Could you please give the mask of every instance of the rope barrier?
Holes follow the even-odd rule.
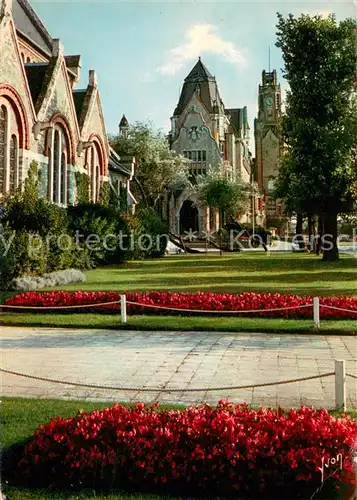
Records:
[[[357,314],[357,310],[342,308],[337,307],[335,306],[325,305],[320,303],[320,307],[322,307],[330,309],[338,310],[340,311],[353,313]]]
[[[129,304],[145,308],[176,311],[177,312],[183,312],[213,314],[240,314],[253,313],[272,312],[276,312],[300,309],[313,307],[313,303],[279,308],[274,308],[243,310],[214,310],[194,309],[190,309],[156,305],[152,304],[147,304],[131,301],[127,301],[127,304]],[[16,305],[0,304],[0,309],[15,309],[37,310],[37,311],[44,310],[53,310],[93,308],[120,304],[120,300],[107,302],[87,304],[82,304],[63,306],[58,305],[48,306],[38,306]],[[357,310],[342,308],[334,306],[326,305],[320,303],[320,308],[324,307],[324,308],[336,310],[350,313],[357,314]]]
[[[292,306],[283,308],[277,308],[253,310],[210,310],[192,309],[176,308],[151,304],[144,304],[137,302],[127,301],[126,304],[136,305],[142,307],[183,312],[195,312],[217,314],[228,314],[262,312],[272,312],[312,307],[313,304],[308,304],[296,306]],[[88,308],[111,305],[116,304],[120,304],[120,300],[117,301],[102,303],[87,304],[67,306],[40,306],[38,307],[34,306],[0,305],[0,308],[17,309],[44,310],[61,309]]]
[[[346,373],[346,375],[355,379],[357,379],[357,376],[349,373]]]
[[[222,314],[227,313],[232,314],[239,313],[268,312],[272,312],[304,308],[312,307],[313,304],[309,304],[296,306],[292,306],[283,308],[259,309],[260,310],[236,310],[232,311],[228,310],[211,310],[191,309],[177,308],[173,308],[166,306],[160,306],[149,304],[143,304],[135,302],[127,301],[127,304],[137,305],[143,307],[176,311],[187,312],[197,312],[217,314]]]
[[[0,368],[1,372],[30,379],[79,387],[83,387],[95,389],[114,390],[132,392],[160,392],[170,393],[193,392],[206,392],[223,391],[258,388],[291,383],[327,377],[335,375],[335,372],[331,372],[319,375],[281,381],[271,382],[260,384],[253,384],[237,386],[206,388],[171,389],[165,388],[133,388],[113,386],[106,386],[91,384],[86,384],[78,382],[72,382],[25,374],[23,373]]]

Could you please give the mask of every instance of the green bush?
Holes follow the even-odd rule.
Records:
[[[131,227],[134,232],[134,237],[136,245],[136,252],[135,254],[137,258],[156,258],[164,256],[168,240],[166,236],[168,231],[167,225],[165,224],[157,214],[154,209],[149,209],[141,209],[135,216],[131,217]]]
[[[5,240],[12,243],[6,254],[4,244],[0,245],[0,289],[5,290],[10,289],[12,280],[22,275],[33,276],[42,275],[48,271],[49,253],[39,234],[27,232],[15,232],[8,229],[4,231],[3,236],[7,235]]]
[[[69,231],[79,245],[77,245],[77,252],[87,252],[86,261],[86,267],[94,267],[101,264],[116,263],[125,260],[128,256],[128,252],[122,249],[128,245],[119,245],[117,237],[121,234],[127,238],[129,231],[128,225],[115,209],[98,204],[86,203],[68,207],[68,225]],[[83,258],[80,254],[78,258]]]

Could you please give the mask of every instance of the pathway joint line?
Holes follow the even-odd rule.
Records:
[[[72,382],[31,375],[0,368],[1,372],[30,379],[66,385],[83,387],[95,389],[114,390],[132,392],[160,392],[175,393],[198,392],[208,392],[232,390],[247,389],[279,385],[309,380],[312,380],[327,377],[335,375],[335,372],[331,372],[319,375],[281,381],[271,382],[260,384],[252,384],[241,386],[237,386],[206,388],[169,389],[167,388],[133,388],[127,387],[105,386],[90,384],[86,384],[78,382]]]

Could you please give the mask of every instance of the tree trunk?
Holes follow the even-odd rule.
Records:
[[[314,216],[312,214],[308,214],[308,248],[309,252],[313,251],[314,248],[315,226]]]
[[[300,248],[304,248],[303,228],[303,217],[302,213],[297,213],[297,218],[295,238],[296,243],[298,243],[299,247]]]
[[[317,238],[315,251],[316,255],[319,255],[321,250],[321,239],[324,231],[323,226],[323,218],[320,214],[318,217],[318,221]]]
[[[323,257],[323,261],[335,261],[339,260],[339,255],[337,243],[338,230],[337,223],[337,213],[328,213],[324,215],[324,231],[322,241]]]
[[[144,190],[142,185],[135,175],[133,178],[135,182],[139,188],[141,194],[143,199],[143,201],[146,207],[148,208],[149,206],[145,191]]]

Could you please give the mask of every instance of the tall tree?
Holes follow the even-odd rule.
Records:
[[[188,161],[182,156],[170,150],[168,141],[162,133],[156,130],[151,123],[144,123],[139,122],[130,126],[127,134],[110,138],[110,143],[113,148],[121,157],[126,156],[134,156],[136,160],[136,168],[134,176],[134,183],[133,187],[136,196],[144,207],[155,207],[161,195],[168,188],[172,185],[178,182],[186,181],[188,177]]]
[[[233,218],[240,217],[247,209],[249,205],[249,200],[250,186],[239,179],[232,181],[227,178],[221,168],[210,168],[206,176],[198,176],[197,183],[193,188],[197,195],[198,200],[203,204],[211,207],[219,211],[220,217],[220,225],[223,225],[225,218]]]
[[[323,260],[335,260],[339,258],[337,244],[337,218],[340,213],[348,212],[352,207],[352,187],[357,178],[357,174],[353,158],[353,149],[357,142],[356,85],[356,34],[357,24],[355,20],[347,19],[338,23],[333,15],[327,17],[303,15],[297,18],[290,14],[286,19],[278,13],[277,36],[277,46],[282,49],[284,64],[284,75],[290,86],[286,99],[286,112],[282,122],[282,136],[285,146],[285,152],[277,182],[277,195],[286,201],[289,209],[297,212],[320,215],[323,221],[325,239],[323,243]]]

